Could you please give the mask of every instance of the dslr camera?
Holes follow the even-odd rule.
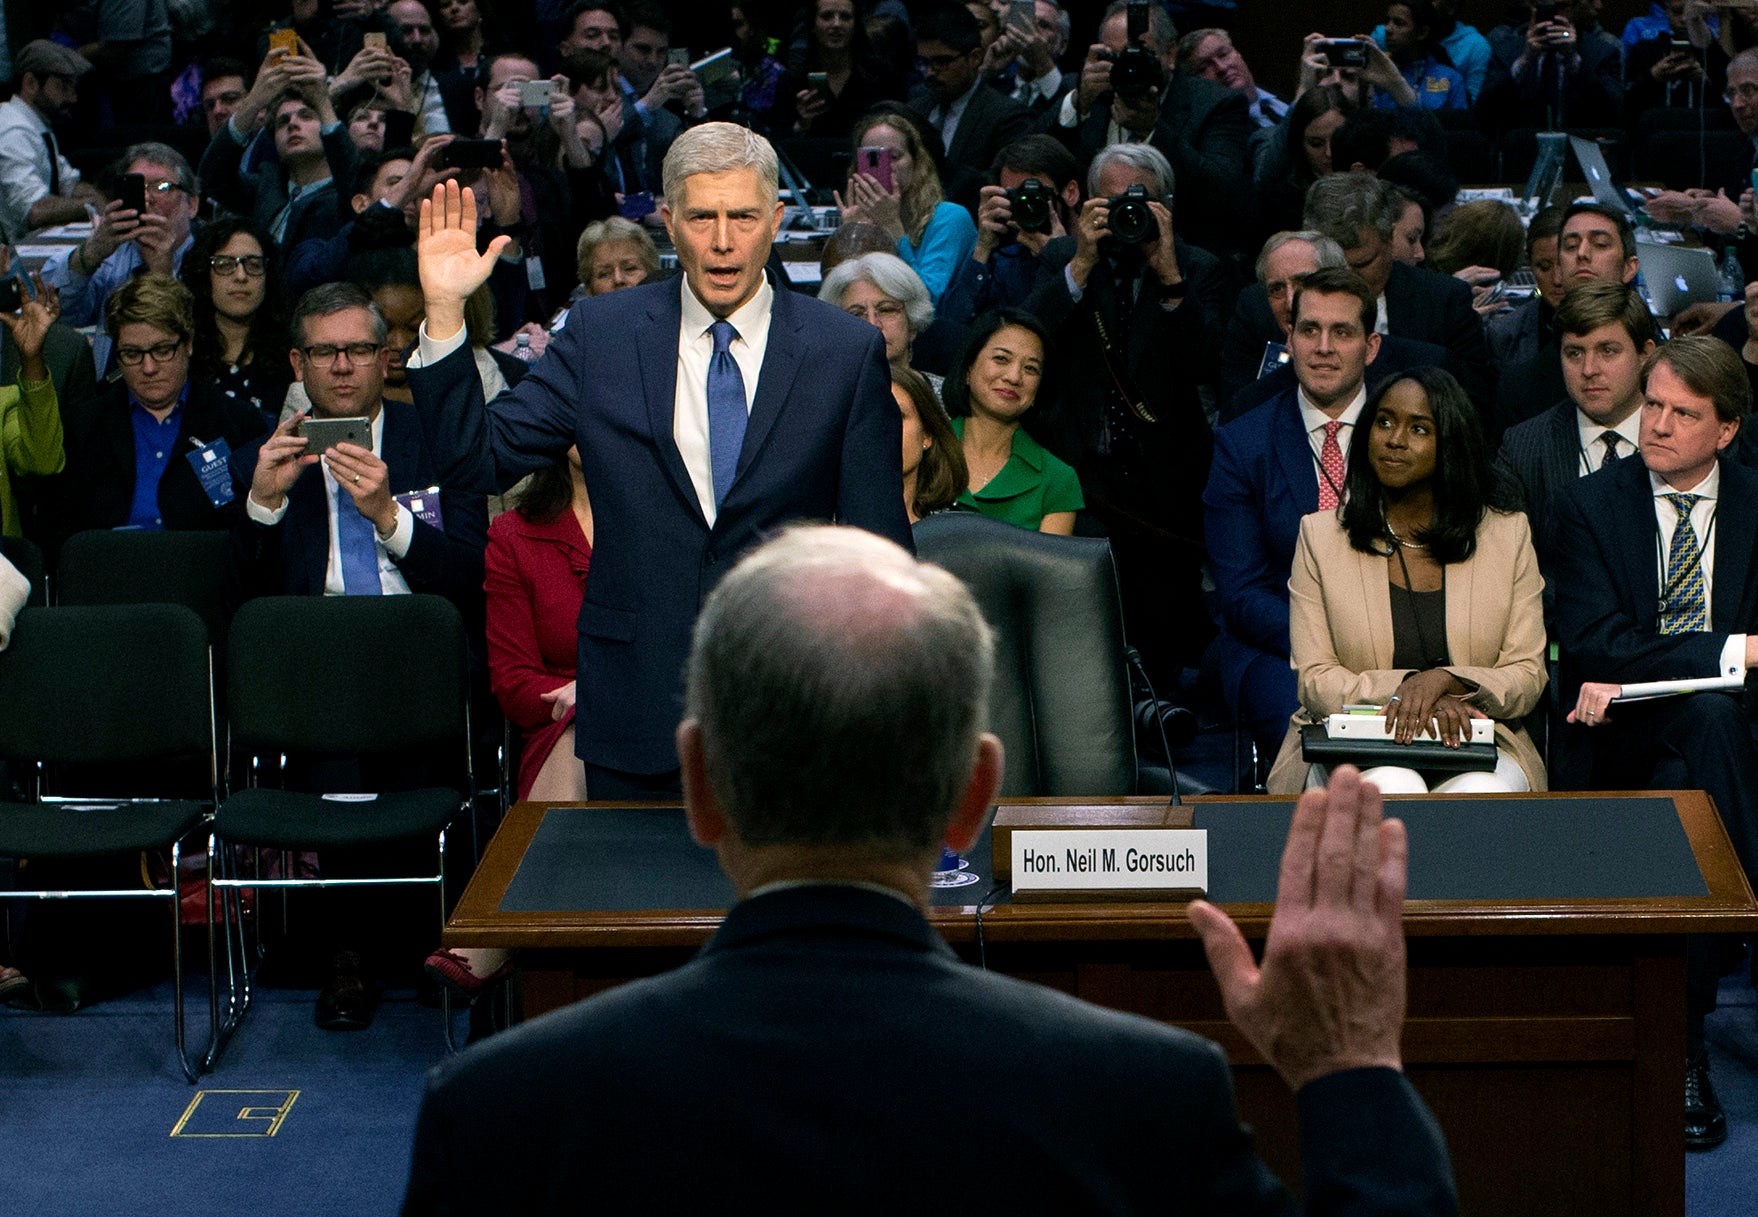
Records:
[[[1051,231],[1051,207],[1056,193],[1039,179],[1029,178],[1016,187],[1007,191],[1012,221],[1020,232],[1047,233]]]
[[[1158,225],[1150,206],[1151,197],[1144,185],[1136,184],[1128,187],[1125,192],[1108,199],[1108,234],[1124,246],[1138,245],[1158,235]]]
[[[1141,0],[1133,0],[1126,7],[1126,24],[1127,44],[1123,49],[1108,56],[1112,63],[1110,82],[1115,96],[1126,104],[1139,104],[1154,90],[1163,89],[1165,82],[1164,68],[1158,58],[1144,44],[1149,28],[1149,5]]]

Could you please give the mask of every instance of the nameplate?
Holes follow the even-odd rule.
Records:
[[[1095,894],[1121,898],[1190,899],[1207,890],[1207,830],[1143,828],[1111,828],[1107,829],[1017,829],[1010,835],[1010,874],[1014,899],[1091,897]]]

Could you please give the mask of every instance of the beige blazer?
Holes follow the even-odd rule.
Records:
[[[1295,794],[1304,788],[1307,769],[1300,752],[1299,729],[1353,703],[1384,704],[1408,672],[1393,668],[1393,639],[1388,558],[1355,551],[1333,511],[1303,516],[1291,573],[1291,662],[1297,670],[1300,703],[1266,785],[1271,793]],[[1536,707],[1547,683],[1542,585],[1526,515],[1490,511],[1479,528],[1477,549],[1468,561],[1446,566],[1445,607],[1450,672],[1477,688],[1466,701],[1496,721],[1496,742],[1519,762],[1534,792],[1546,789],[1545,769],[1535,746],[1515,721]]]

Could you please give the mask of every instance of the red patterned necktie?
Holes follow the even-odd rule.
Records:
[[[1339,494],[1344,478],[1344,461],[1337,439],[1338,432],[1343,424],[1333,419],[1325,424],[1325,434],[1320,453],[1321,478],[1319,487],[1318,508],[1322,511],[1334,510],[1339,504]]]

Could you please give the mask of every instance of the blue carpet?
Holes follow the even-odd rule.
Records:
[[[427,1069],[445,1055],[439,1013],[393,991],[365,1033],[325,1033],[311,1023],[313,992],[260,990],[256,1005],[213,1072],[192,1087],[183,1080],[170,1039],[171,989],[168,983],[64,1017],[0,1009],[0,1162],[7,1162],[4,1211],[41,1217],[77,1217],[118,1208],[174,1214],[361,1215],[395,1213],[402,1197],[414,1121]],[[206,1037],[205,988],[201,1012],[191,1017],[191,1034]]]
[[[257,1217],[359,1217],[396,1212],[404,1188],[411,1134],[426,1070],[444,1056],[438,1013],[393,990],[370,1031],[346,1034],[321,1032],[311,1023],[312,992],[265,990],[213,1074],[191,1088],[177,1068],[169,1040],[171,995],[168,983],[64,1017],[0,1009],[0,1157],[6,1181],[0,1211],[44,1217],[81,1217],[119,1207],[172,1215],[248,1212]],[[1687,1155],[1687,1217],[1721,1217],[1758,1211],[1758,994],[1746,984],[1743,970],[1723,982],[1719,1008],[1707,1024],[1713,1079],[1729,1115],[1730,1139],[1711,1152]],[[205,1029],[205,1008],[190,1024]]]

